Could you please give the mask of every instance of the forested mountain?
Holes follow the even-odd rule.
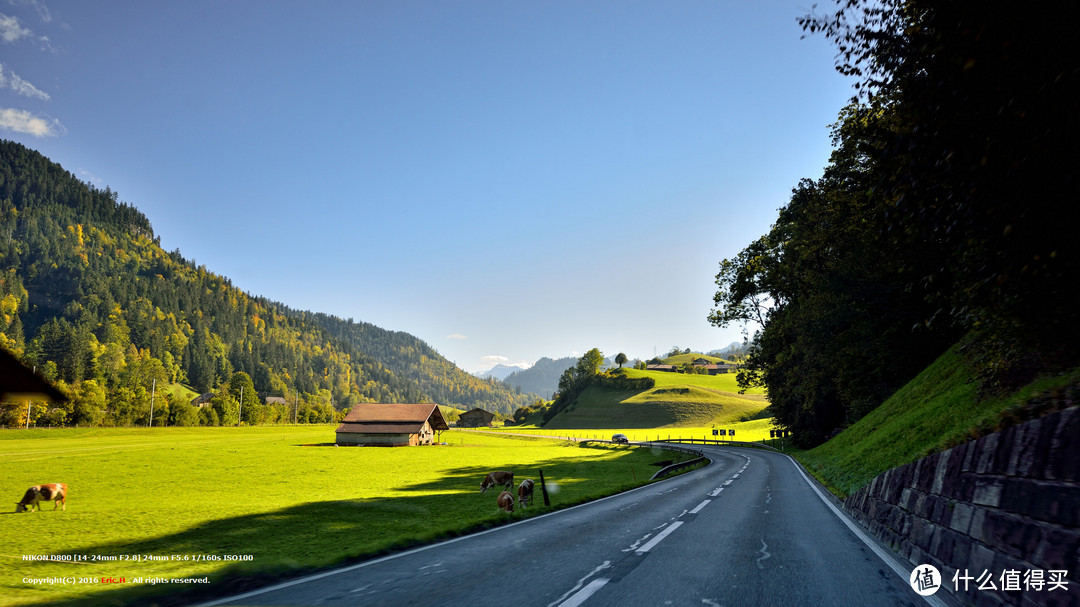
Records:
[[[549,399],[558,388],[559,379],[565,370],[574,366],[578,359],[574,357],[566,357],[555,360],[547,357],[542,357],[532,367],[512,373],[504,379],[505,383],[514,386],[524,392],[538,395]]]
[[[382,401],[418,402],[426,400],[467,408],[478,406],[508,412],[529,400],[502,383],[479,380],[459,369],[414,336],[324,314],[301,311],[240,291],[227,279],[185,259],[178,251],[162,251],[148,219],[132,206],[119,201],[116,192],[91,187],[35,151],[10,141],[0,141],[0,343],[70,394],[73,400],[34,419],[39,425],[147,423],[152,386],[184,382],[200,392],[218,391],[217,416],[200,410],[200,423],[228,423],[241,384],[252,386],[244,396],[244,420],[253,424],[285,417],[285,409],[259,407],[252,392],[283,397],[310,420],[332,420],[336,411],[359,402]],[[193,423],[191,407],[157,398],[155,422]],[[24,415],[9,407],[0,417]]]

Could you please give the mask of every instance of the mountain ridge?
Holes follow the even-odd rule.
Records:
[[[419,338],[319,312],[303,311],[237,289],[230,280],[184,258],[178,250],[164,252],[148,218],[108,188],[102,190],[83,182],[41,154],[17,143],[0,139],[0,342],[70,393],[73,401],[51,421],[57,424],[142,423],[154,384],[187,383],[199,391],[218,391],[237,371],[247,374],[258,392],[321,406],[320,419],[359,402],[429,400],[452,406],[480,406],[508,413],[528,399],[505,385],[479,380],[452,364]]]

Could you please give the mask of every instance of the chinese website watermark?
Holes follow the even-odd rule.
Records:
[[[1068,570],[1053,570],[1031,569],[1025,570],[1007,569],[998,574],[985,569],[978,575],[973,575],[966,569],[958,569],[952,577],[952,591],[957,592],[968,592],[972,587],[984,591],[1025,591],[1040,592],[1069,591]],[[940,572],[932,565],[924,564],[916,567],[910,574],[909,582],[913,590],[921,596],[931,596],[942,587],[943,581]]]

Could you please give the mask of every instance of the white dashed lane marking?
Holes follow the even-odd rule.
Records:
[[[655,537],[643,546],[635,551],[638,554],[642,554],[649,551],[676,529],[682,525],[684,521],[676,521],[661,532]]]

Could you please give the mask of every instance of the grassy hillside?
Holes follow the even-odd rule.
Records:
[[[615,389],[594,385],[584,390],[575,403],[554,417],[545,425],[545,429],[624,428],[710,427],[719,424],[729,424],[759,416],[768,403],[763,393],[738,395],[734,374],[712,376],[623,369],[623,373],[630,378],[651,377],[656,383],[655,387],[645,391]]]
[[[688,362],[692,362],[700,358],[706,359],[712,364],[726,363],[731,362],[718,357],[706,355],[698,353],[690,353],[688,354],[681,354],[662,359],[664,364],[681,365]]]
[[[845,497],[882,472],[995,430],[1009,423],[1009,418],[1021,415],[1031,404],[1080,381],[1080,369],[1067,374],[1039,379],[1012,395],[980,402],[977,398],[976,384],[969,366],[954,346],[879,407],[829,441],[809,451],[797,452],[796,457],[838,496]]]
[[[71,605],[131,604],[137,595],[178,593],[192,587],[174,584],[145,585],[130,581],[136,577],[209,577],[210,583],[220,583],[230,574],[253,576],[333,564],[349,558],[523,516],[498,512],[493,494],[478,491],[483,475],[491,469],[515,470],[517,479],[536,478],[543,468],[555,509],[643,484],[659,457],[649,449],[601,446],[583,447],[567,442],[444,431],[445,446],[402,448],[336,448],[325,444],[333,439],[334,425],[281,427],[207,428],[0,430],[0,458],[4,463],[2,492],[15,501],[30,484],[64,481],[69,487],[66,511],[55,511],[46,503],[42,512],[0,515],[0,605],[60,604]],[[19,555],[91,555],[103,558],[81,562],[30,562]],[[30,584],[26,579],[70,577],[88,582]],[[127,578],[124,584],[91,583],[100,577]],[[547,511],[540,499],[527,514]],[[153,558],[136,562],[127,559],[130,555]],[[241,560],[227,561],[225,555],[243,555]]]
[[[696,386],[711,390],[738,394],[739,389],[736,379],[736,374],[732,373],[713,375],[705,375],[652,371],[644,371],[633,369],[624,369],[626,375],[631,378],[642,377],[652,377],[656,383],[656,388],[680,386]],[[757,396],[764,401],[765,389],[758,387],[749,389],[744,396]]]

